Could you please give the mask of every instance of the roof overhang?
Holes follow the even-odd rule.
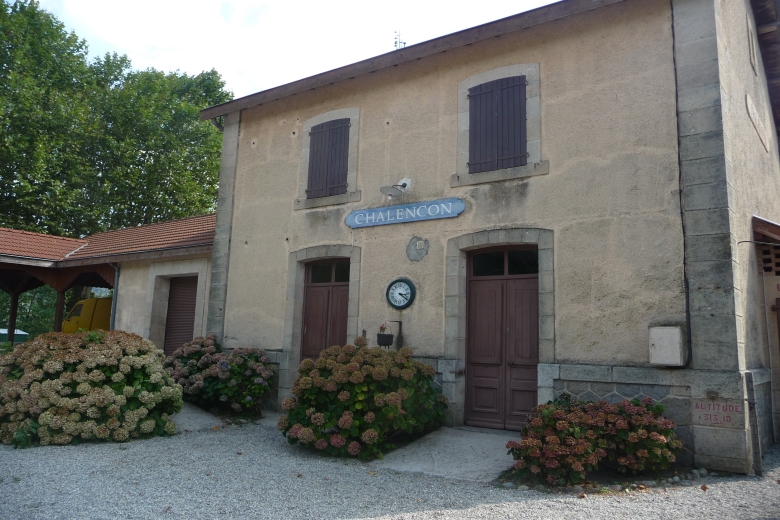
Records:
[[[53,269],[89,265],[94,265],[155,259],[167,259],[205,255],[210,255],[213,250],[213,244],[192,245],[161,249],[156,249],[144,251],[136,251],[124,253],[55,261],[9,255],[0,255],[0,264],[13,264],[21,266],[48,268]]]
[[[200,113],[200,120],[208,120],[268,102],[277,100],[362,75],[413,61],[485,40],[532,27],[624,1],[625,0],[561,0],[556,3],[444,36],[384,54],[316,75],[204,109]]]
[[[778,241],[778,245],[780,245],[780,224],[761,218],[757,216],[752,216],[752,227],[754,234],[759,234],[771,239]]]
[[[40,267],[56,267],[57,262],[56,261],[10,255],[0,255],[0,263]]]
[[[757,38],[759,43],[770,99],[773,122],[776,128],[780,128],[780,0],[750,0],[755,20],[757,31]]]
[[[141,251],[137,251],[111,255],[80,258],[69,260],[64,260],[57,262],[57,267],[67,267],[98,264],[127,262],[134,261],[154,259],[168,259],[186,256],[190,256],[211,254],[213,250],[213,243],[199,245],[191,245],[179,247]]]

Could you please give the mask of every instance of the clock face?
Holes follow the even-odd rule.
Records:
[[[414,300],[416,293],[415,285],[409,280],[404,278],[398,278],[389,284],[386,295],[388,303],[394,308],[399,309],[404,309],[411,305]]]

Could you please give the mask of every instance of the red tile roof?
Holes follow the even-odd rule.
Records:
[[[62,260],[67,254],[72,253],[87,244],[86,239],[75,239],[42,234],[5,228],[0,228],[0,255],[5,255],[45,260]]]
[[[84,237],[89,242],[85,247],[69,255],[65,259],[76,259],[169,249],[210,245],[213,244],[216,217],[215,213],[176,220],[156,223],[144,226],[114,230]]]
[[[88,236],[82,239],[73,239],[10,229],[0,227],[0,255],[5,255],[55,261],[90,258],[180,248],[212,245],[215,227],[215,213],[130,228],[109,231]]]

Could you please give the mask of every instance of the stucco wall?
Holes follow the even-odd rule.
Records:
[[[120,275],[118,287],[115,294],[117,299],[115,329],[137,334],[148,339],[148,311],[146,302],[147,284],[149,269],[151,262],[147,261],[139,261],[120,264]]]
[[[193,336],[205,335],[209,282],[211,270],[211,258],[201,255],[164,261],[153,261],[147,260],[120,263],[120,275],[118,287],[116,329],[134,333],[153,341],[159,348],[163,347],[168,300],[168,290],[171,276],[198,276],[198,284],[195,322]]]
[[[747,383],[753,381],[754,389],[756,417],[752,436],[753,450],[757,450],[756,442],[764,451],[773,438],[772,399],[769,381],[771,377],[771,347],[777,355],[775,343],[767,337],[775,316],[766,301],[771,295],[766,292],[759,253],[762,247],[744,241],[753,241],[751,216],[755,215],[773,221],[780,221],[780,161],[778,157],[777,136],[771,111],[765,75],[756,37],[757,31],[749,0],[715,0],[719,71],[720,78],[730,227],[731,233],[731,259],[735,291],[736,330],[739,368],[753,372]],[[751,60],[751,39],[757,52]]]
[[[226,346],[257,346],[278,350],[283,343],[288,253],[324,244],[352,244],[362,249],[359,326],[372,334],[383,321],[403,319],[405,340],[419,355],[442,356],[443,344],[446,243],[452,237],[493,228],[540,228],[553,230],[555,257],[555,361],[636,365],[647,364],[648,325],[685,323],[673,59],[669,2],[663,0],[626,2],[364,76],[242,111],[241,118],[224,335]],[[457,84],[464,79],[495,68],[524,63],[540,63],[541,159],[549,162],[549,173],[520,180],[452,188],[449,177],[456,172],[457,130]],[[360,108],[357,181],[361,201],[321,209],[293,210],[299,179],[303,122],[328,110]],[[467,211],[456,219],[350,230],[343,221],[350,210],[456,196],[466,200]],[[404,312],[392,311],[383,298],[387,283],[399,275],[411,278],[419,288],[415,304]],[[413,181],[407,196],[389,202],[378,190],[407,176]],[[429,240],[429,253],[420,262],[410,262],[404,250],[413,235]]]
[[[730,216],[732,259],[736,292],[737,334],[741,369],[769,368],[769,359],[760,264],[755,245],[737,242],[753,239],[750,217],[754,215],[776,222],[780,220],[780,162],[778,158],[777,137],[772,116],[763,64],[759,53],[755,68],[751,64],[748,34],[756,35],[756,26],[748,0],[715,0],[721,91]],[[750,119],[748,105],[754,106],[756,123]]]

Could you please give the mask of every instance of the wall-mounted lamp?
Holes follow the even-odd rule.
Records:
[[[404,194],[411,185],[411,179],[407,178],[403,178],[397,184],[389,186],[384,186],[379,189],[381,193],[388,196],[388,200],[392,200],[393,196],[400,196]]]

